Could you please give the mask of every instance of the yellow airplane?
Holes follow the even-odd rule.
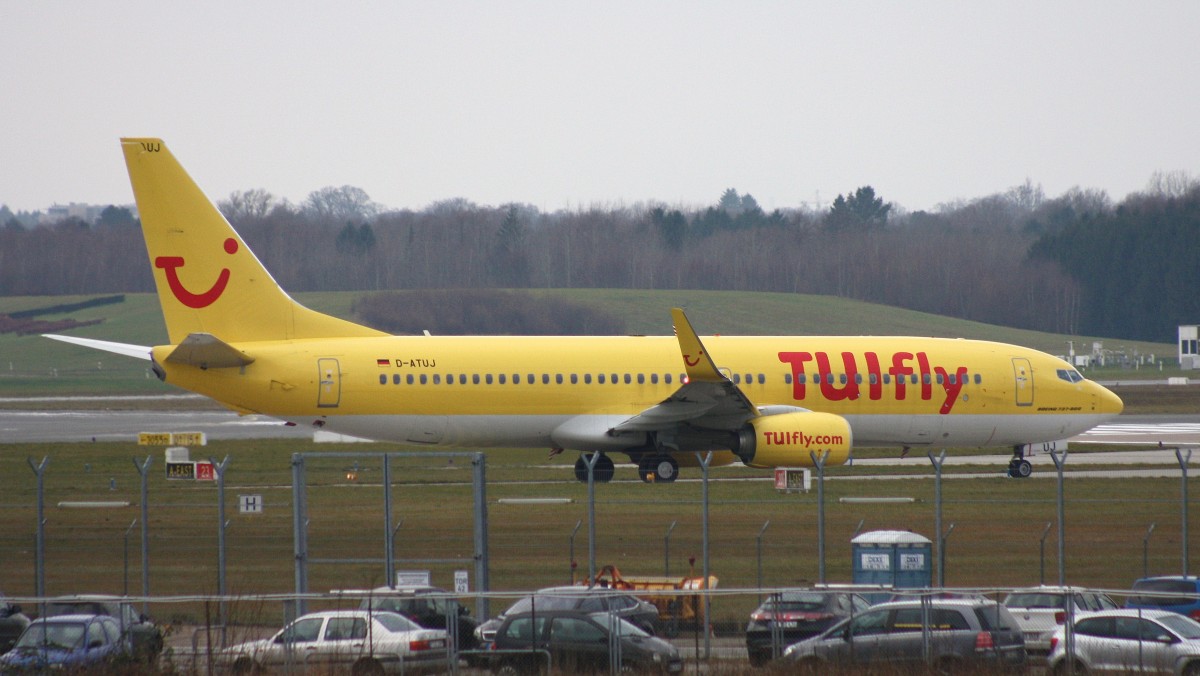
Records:
[[[1124,406],[1118,397],[1060,359],[1025,347],[984,341],[907,337],[698,337],[681,308],[672,309],[675,337],[463,337],[395,336],[304,308],[285,293],[159,138],[126,138],[121,141],[171,344],[151,347],[64,336],[47,337],[148,360],[161,380],[212,398],[239,413],[259,413],[344,434],[422,447],[545,447],[580,451],[576,478],[610,480],[614,465],[608,454],[627,454],[645,481],[673,482],[681,466],[740,463],[758,468],[844,463],[855,446],[1003,446],[1015,449],[1009,474],[1026,477],[1031,470],[1021,451],[1023,445],[1066,439],[1118,415]]]

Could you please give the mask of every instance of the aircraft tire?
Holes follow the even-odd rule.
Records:
[[[615,473],[615,465],[611,458],[604,454],[600,454],[600,456],[595,462],[593,469],[594,481],[597,483],[606,483],[611,481]],[[583,483],[587,483],[588,479],[588,474],[587,461],[582,453],[574,465],[574,471],[577,481]]]
[[[656,482],[669,483],[673,482],[678,478],[679,472],[678,462],[671,456],[666,453],[661,455],[653,456],[653,471]]]
[[[593,472],[594,472],[595,480],[600,483],[608,483],[613,479],[615,472],[615,464],[611,458],[606,455],[602,454],[596,462]],[[585,481],[586,479],[586,466],[585,468]]]
[[[1031,476],[1032,472],[1032,464],[1027,460],[1021,460],[1014,466],[1014,477],[1019,478],[1027,478]]]

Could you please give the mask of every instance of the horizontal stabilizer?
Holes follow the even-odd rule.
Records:
[[[46,338],[78,345],[130,357],[151,361],[151,347],[78,337],[49,334],[41,334]]]
[[[167,362],[198,367],[204,369],[215,368],[241,367],[254,362],[253,358],[208,333],[191,333],[176,347],[166,359]]]

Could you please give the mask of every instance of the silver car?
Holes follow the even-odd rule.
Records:
[[[886,665],[897,670],[919,668],[928,663],[935,673],[955,673],[1023,671],[1027,662],[1022,633],[1006,607],[992,601],[953,599],[931,599],[924,602],[917,600],[879,604],[852,618],[844,620],[822,633],[788,647],[781,660],[806,673],[821,673],[854,665]]]
[[[236,645],[225,649],[218,656],[218,663],[236,674],[256,673],[272,667],[295,668],[316,668],[359,676],[373,676],[385,673],[410,673],[422,671],[440,671],[448,669],[448,635],[445,630],[425,629],[403,616],[389,612],[354,610],[311,613],[298,618],[270,638]]]
[[[1071,640],[1072,649],[1068,652],[1067,627],[1059,627],[1051,637],[1050,670],[1055,674],[1090,673],[1107,671],[1125,673],[1133,672],[1178,674],[1200,676],[1200,623],[1174,612],[1151,609],[1123,609],[1081,614],[1075,618]]]

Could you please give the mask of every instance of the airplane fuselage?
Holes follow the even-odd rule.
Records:
[[[602,432],[669,397],[684,381],[683,369],[668,368],[680,358],[674,337],[438,337],[418,336],[234,344],[256,360],[240,369],[203,369],[164,361],[172,347],[155,348],[156,361],[165,366],[167,381],[212,397],[235,409],[267,414],[297,423],[314,423],[336,432],[415,445],[502,447],[564,446],[586,450],[616,450],[631,446],[631,438],[608,436]],[[784,406],[836,414],[850,422],[855,445],[915,445],[1000,446],[1064,439],[1108,419],[1120,402],[1105,389],[1079,377],[1064,361],[1034,350],[986,341],[900,337],[714,337],[704,340],[718,367],[758,406]]]

